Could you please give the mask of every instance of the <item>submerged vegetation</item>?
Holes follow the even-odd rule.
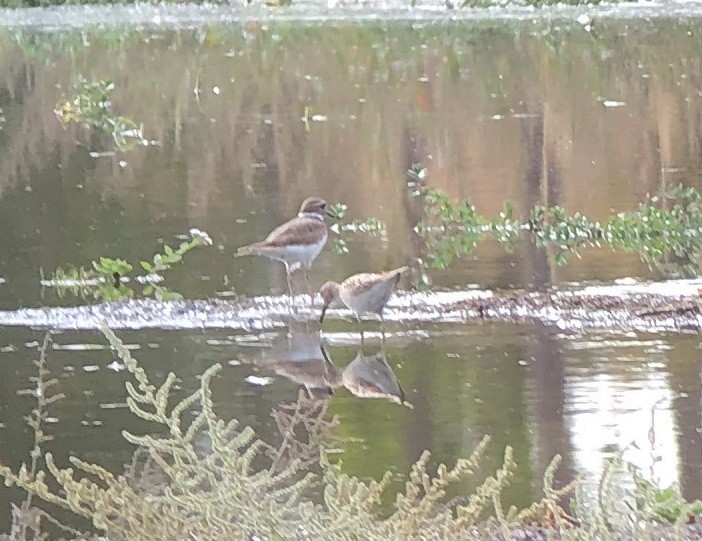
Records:
[[[235,419],[227,420],[218,417],[210,385],[221,367],[215,364],[202,375],[200,389],[176,403],[172,397],[177,379],[173,372],[157,387],[122,342],[107,327],[102,330],[136,382],[126,382],[127,403],[132,415],[154,424],[154,430],[141,436],[124,430],[123,437],[138,448],[125,472],[111,472],[100,466],[71,457],[71,467],[61,467],[48,452],[42,455],[41,444],[48,440],[42,430],[47,408],[61,396],[44,396],[50,382],[44,382],[48,334],[41,349],[37,395],[40,403],[30,420],[37,437],[30,467],[24,466],[16,473],[0,465],[6,484],[24,489],[29,497],[15,509],[11,536],[3,539],[40,539],[42,525],[61,529],[75,539],[136,539],[145,540],[318,539],[332,540],[483,539],[509,539],[516,536],[537,535],[542,539],[647,539],[654,535],[684,538],[698,530],[688,522],[695,519],[701,503],[686,503],[675,488],[660,490],[633,469],[629,490],[619,482],[626,469],[620,457],[609,463],[595,499],[574,481],[560,488],[553,487],[553,477],[560,460],[556,456],[544,472],[542,498],[523,509],[502,507],[501,495],[517,469],[510,446],[505,449],[502,467],[486,475],[479,465],[490,440],[485,436],[468,459],[459,459],[452,468],[440,464],[432,475],[431,454],[424,452],[408,474],[404,490],[395,495],[390,514],[379,511],[392,476],[389,471],[379,480],[366,481],[343,473],[343,466],[330,464],[325,451],[338,420],[326,418],[326,402],[300,395],[296,404],[280,407],[272,413],[281,437],[276,445],[262,440]],[[53,519],[52,508],[67,510],[88,521],[90,532],[80,532]],[[471,493],[449,498],[463,478],[485,476]],[[570,506],[577,516],[570,517],[562,506],[563,498],[573,493]]]
[[[372,217],[363,220],[357,219],[343,223],[348,207],[345,203],[336,203],[330,207],[330,212],[336,222],[330,228],[331,232],[335,235],[333,239],[333,250],[338,254],[345,254],[349,253],[347,238],[350,234],[359,233],[366,234],[370,236],[386,239],[387,235],[387,229],[386,224],[376,218]]]
[[[96,128],[111,136],[117,148],[124,152],[132,149],[137,144],[147,146],[154,143],[143,136],[143,125],[137,123],[129,117],[118,115],[114,112],[110,96],[115,87],[114,83],[109,80],[88,81],[83,76],[79,76],[73,84],[73,96],[61,100],[56,106],[55,113],[60,122],[64,124],[75,122],[88,128]]]
[[[468,202],[453,203],[441,190],[427,189],[416,193],[427,197],[424,217],[415,230],[427,244],[429,266],[443,268],[451,264],[455,258],[470,253],[483,238],[494,238],[511,252],[520,238],[525,237],[540,247],[554,247],[556,264],[565,265],[572,254],[578,257],[584,248],[607,246],[616,251],[634,252],[652,268],[669,275],[696,276],[699,268],[699,256],[702,249],[702,201],[698,190],[680,185],[653,196],[648,195],[635,211],[622,212],[603,222],[592,220],[579,213],[570,214],[561,206],[537,206],[529,210],[527,220],[516,218],[513,204],[506,202],[502,211],[496,217],[488,218],[479,215],[474,206]]]
[[[128,285],[128,276],[134,269],[134,265],[120,258],[101,257],[96,261],[92,261],[90,268],[70,266],[56,269],[50,279],[41,278],[41,286],[55,288],[60,297],[70,294],[83,298],[90,298],[100,301],[110,301],[133,297],[135,293],[134,289]],[[142,284],[141,296],[152,296],[160,300],[169,300],[181,298],[180,294],[170,290],[159,283],[163,280],[161,273],[182,262],[184,255],[196,247],[212,245],[212,241],[207,233],[195,228],[190,230],[188,237],[175,249],[165,244],[163,253],[154,254],[151,261],[139,261],[140,266],[147,274],[134,277],[134,282]]]

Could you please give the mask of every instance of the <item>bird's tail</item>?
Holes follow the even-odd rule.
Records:
[[[400,279],[402,274],[407,271],[409,270],[409,266],[404,266],[390,271],[389,270],[388,274],[394,275],[396,280],[396,284]]]
[[[244,246],[240,247],[234,255],[234,257],[237,257],[249,255],[257,255],[260,247],[260,243],[254,243]]]

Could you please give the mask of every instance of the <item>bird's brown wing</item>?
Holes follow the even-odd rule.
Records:
[[[326,233],[326,225],[319,219],[306,216],[298,216],[283,224],[274,229],[261,244],[267,246],[303,245],[316,244]]]
[[[377,285],[385,282],[386,280],[383,274],[369,273],[359,273],[361,274],[356,274],[349,277],[341,284],[351,295],[358,295],[368,290]]]
[[[343,283],[344,287],[352,294],[359,294],[370,289],[379,284],[394,281],[397,283],[402,273],[409,269],[407,266],[381,273],[362,273],[354,275],[346,279]]]
[[[326,226],[323,221],[306,216],[298,216],[283,224],[277,227],[262,241],[253,243],[242,247],[237,250],[236,256],[246,255],[260,253],[259,250],[269,248],[278,248],[290,245],[307,245],[317,243],[326,233]]]

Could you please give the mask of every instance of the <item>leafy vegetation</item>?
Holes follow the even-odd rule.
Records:
[[[128,286],[125,278],[133,271],[134,266],[123,259],[107,257],[100,257],[98,261],[92,261],[90,268],[70,266],[56,269],[49,280],[42,277],[41,286],[55,288],[60,296],[71,294],[81,297],[90,297],[102,301],[112,301],[134,296],[134,290]],[[189,239],[183,241],[176,249],[164,244],[164,252],[155,254],[150,261],[139,261],[140,266],[148,274],[136,276],[133,281],[144,284],[141,296],[152,296],[161,300],[181,298],[179,294],[169,290],[159,283],[164,279],[160,274],[176,264],[182,262],[184,255],[196,247],[212,245],[212,240],[206,232],[194,228],[189,231]]]
[[[349,222],[344,222],[348,206],[342,203],[336,203],[331,205],[329,211],[336,222],[329,228],[335,235],[332,246],[334,251],[338,254],[347,254],[349,251],[347,240],[349,234],[361,233],[380,238],[386,238],[387,234],[386,224],[376,218],[372,217],[362,220],[357,219]]]
[[[34,388],[22,389],[19,394],[30,395],[36,399],[36,405],[25,419],[34,434],[34,440],[30,456],[30,462],[28,468],[29,475],[33,476],[37,474],[42,451],[42,446],[53,439],[52,435],[46,433],[44,428],[45,422],[49,415],[48,410],[49,406],[65,397],[62,393],[54,393],[53,388],[58,382],[56,378],[47,379],[51,374],[47,367],[47,352],[51,342],[51,336],[48,331],[44,336],[39,358],[33,362],[37,369],[37,375],[33,380],[35,384]],[[40,539],[42,517],[47,522],[56,523],[50,515],[43,513],[33,506],[33,494],[28,493],[24,501],[19,505],[12,504],[13,525],[8,538],[9,540]],[[5,538],[1,534],[0,539]]]
[[[89,128],[97,128],[110,135],[118,149],[122,151],[131,150],[137,144],[146,146],[152,143],[143,136],[143,125],[137,123],[128,117],[117,115],[114,111],[110,96],[115,87],[114,83],[109,80],[88,81],[81,74],[73,84],[73,96],[62,100],[56,105],[55,113],[59,120],[64,124],[75,122]]]
[[[479,475],[481,457],[490,441],[485,436],[468,459],[458,459],[452,469],[440,464],[433,475],[428,472],[432,456],[425,451],[408,474],[404,490],[395,496],[391,514],[381,515],[378,507],[392,476],[389,471],[378,481],[366,481],[344,474],[341,466],[329,463],[324,450],[338,421],[325,419],[326,403],[300,395],[297,402],[272,412],[281,437],[277,446],[259,439],[250,427],[242,427],[236,419],[224,420],[216,414],[210,383],[221,367],[215,364],[202,375],[200,389],[175,404],[171,396],[177,377],[170,372],[160,386],[155,386],[122,342],[108,328],[102,328],[111,345],[135,380],[126,384],[127,404],[133,415],[155,424],[152,433],[139,435],[124,431],[123,436],[137,447],[133,462],[118,475],[99,466],[71,457],[72,467],[60,467],[49,453],[41,455],[40,444],[47,440],[42,427],[47,407],[60,396],[46,397],[50,382],[44,382],[48,334],[41,351],[37,389],[39,404],[30,420],[37,437],[31,465],[14,472],[0,464],[0,472],[7,485],[21,487],[29,495],[21,507],[15,506],[11,534],[0,539],[42,539],[41,525],[47,522],[68,532],[75,539],[126,539],[155,540],[196,539],[200,540],[263,539],[272,540],[323,539],[327,540],[506,539],[538,532],[541,538],[578,539],[647,539],[662,533],[683,538],[695,528],[684,523],[699,512],[700,502],[686,503],[675,488],[659,490],[634,471],[633,491],[625,491],[615,474],[626,470],[619,456],[605,470],[595,503],[573,482],[557,490],[552,481],[560,460],[557,456],[544,472],[543,498],[522,509],[502,507],[501,492],[508,486],[516,467],[510,447],[505,448],[503,465],[483,480],[471,494],[448,499],[449,488],[465,477]],[[92,531],[85,533],[59,523],[48,510],[52,506],[67,510],[89,521]],[[561,506],[562,497],[575,491],[571,506],[579,515],[571,518]],[[42,460],[45,471],[36,465]]]
[[[645,520],[654,522],[671,523],[694,521],[696,517],[702,515],[702,502],[698,500],[689,502],[685,501],[676,485],[663,488],[657,486],[649,480],[643,477],[639,471],[634,468],[629,468],[636,485],[636,495],[635,502],[637,510]]]
[[[635,211],[619,213],[605,222],[594,221],[579,213],[570,214],[561,206],[544,207],[537,206],[530,210],[526,222],[515,218],[513,204],[506,202],[502,211],[496,217],[488,218],[479,215],[474,206],[468,202],[453,203],[441,190],[421,189],[414,194],[425,197],[426,204],[424,218],[415,229],[427,244],[429,264],[436,268],[443,268],[451,264],[454,259],[471,252],[482,238],[491,237],[512,251],[519,239],[525,237],[540,247],[549,246],[556,248],[555,260],[558,265],[564,265],[573,254],[579,257],[583,248],[607,245],[613,250],[634,252],[653,269],[669,274],[697,276],[699,255],[702,248],[702,207],[698,190],[681,185],[647,198]]]

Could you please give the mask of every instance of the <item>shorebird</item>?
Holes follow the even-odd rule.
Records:
[[[325,283],[320,289],[320,293],[324,302],[319,322],[322,323],[327,309],[331,304],[341,302],[353,311],[360,324],[361,313],[376,313],[383,322],[383,310],[394,290],[403,272],[407,271],[409,267],[404,266],[399,268],[381,273],[363,273],[350,276],[340,284],[332,281]]]
[[[328,234],[326,225],[324,221],[324,216],[333,216],[326,209],[327,205],[326,201],[317,197],[309,197],[303,201],[297,216],[275,228],[264,240],[241,247],[236,253],[235,257],[247,255],[259,255],[280,261],[285,265],[289,292],[291,299],[293,295],[291,275],[297,268],[303,267],[308,292],[312,296],[309,287],[308,269],[319,254],[327,241]]]

